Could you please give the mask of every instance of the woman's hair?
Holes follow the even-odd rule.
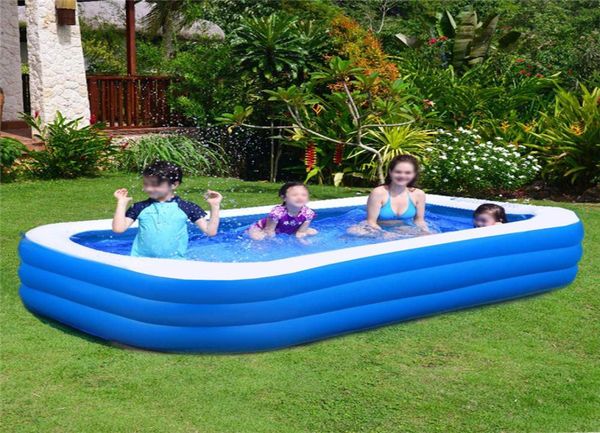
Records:
[[[156,178],[159,183],[166,182],[172,185],[176,182],[181,183],[183,175],[181,167],[176,164],[166,161],[158,160],[145,167],[142,173],[143,177],[149,177]]]
[[[482,214],[488,214],[494,217],[497,222],[506,223],[508,222],[505,210],[502,206],[490,203],[486,203],[479,206],[474,212],[474,218]]]
[[[280,188],[278,194],[283,200],[283,204],[285,204],[285,197],[288,190],[289,189],[293,187],[300,186],[301,186],[308,190],[307,186],[304,183],[295,181],[290,181],[292,182],[287,182],[283,185]]]
[[[409,154],[399,155],[395,157],[389,162],[386,176],[384,184],[389,186],[392,180],[391,179],[390,172],[393,171],[398,164],[404,162],[412,164],[414,168],[415,174],[414,178],[406,185],[409,187],[415,187],[419,177],[420,169],[420,165],[417,159],[413,156]]]

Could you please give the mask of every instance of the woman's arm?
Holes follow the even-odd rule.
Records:
[[[425,217],[425,212],[426,198],[425,193],[421,190],[416,189],[412,194],[416,199],[416,214],[414,218],[414,224],[426,232],[429,232],[429,229],[425,220],[424,215]]]
[[[377,187],[370,194],[368,198],[367,205],[367,224],[373,228],[381,230],[381,228],[377,222],[382,205],[381,194]]]
[[[113,217],[112,224],[112,228],[113,232],[118,233],[123,233],[130,227],[134,220],[131,218],[126,217],[126,213],[128,206],[132,199],[132,198],[128,196],[128,190],[123,188],[115,191],[114,196],[117,200],[117,204],[115,212]]]

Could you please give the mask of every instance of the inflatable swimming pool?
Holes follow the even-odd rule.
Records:
[[[285,241],[296,245],[292,255],[285,254],[269,259],[257,252],[266,244],[250,244],[247,256],[227,256],[221,262],[216,251],[225,250],[218,239],[199,239],[211,261],[141,258],[106,251],[94,241],[116,238],[109,232],[111,220],[88,221],[45,225],[28,231],[20,243],[20,296],[29,310],[105,340],[156,351],[194,352],[248,352],[280,348],[430,315],[537,294],[567,285],[575,278],[581,253],[582,224],[573,212],[559,208],[504,204],[512,223],[479,229],[469,228],[471,213],[482,201],[428,195],[427,220],[438,221],[442,233],[420,237],[375,243],[362,239],[358,245],[348,238],[335,244],[315,242],[316,248],[291,238]],[[364,212],[366,196],[310,203],[324,225],[343,213]],[[223,231],[237,230],[269,211],[270,206],[222,211]],[[130,245],[133,233],[113,241]]]

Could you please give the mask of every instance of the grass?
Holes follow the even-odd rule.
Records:
[[[139,182],[133,175],[107,175],[100,178],[71,181],[26,182],[2,185],[1,262],[1,432],[125,432],[167,432],[171,433],[214,432],[534,432],[600,431],[600,279],[598,268],[600,257],[600,207],[596,205],[563,205],[578,212],[586,227],[585,250],[578,279],[568,288],[534,298],[433,317],[276,352],[244,355],[172,355],[120,349],[32,315],[23,308],[18,296],[17,249],[20,233],[43,223],[110,217],[114,208],[113,189],[128,186],[136,199],[142,199]],[[206,186],[225,193],[224,208],[276,203],[277,185],[201,178],[184,181],[180,194],[198,202]],[[358,190],[312,187],[313,197],[321,199],[355,194]]]

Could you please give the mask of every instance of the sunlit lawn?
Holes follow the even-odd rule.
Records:
[[[566,289],[530,299],[434,317],[275,352],[235,356],[173,355],[120,349],[34,316],[24,309],[18,297],[17,248],[20,233],[38,225],[62,221],[109,218],[113,210],[112,192],[118,187],[130,187],[135,199],[142,199],[138,180],[132,175],[108,175],[100,178],[71,181],[13,183],[1,186],[2,202],[1,237],[1,358],[2,432],[145,432],[501,432],[547,432],[600,431],[600,207],[592,205],[564,205],[580,214],[586,227],[585,251],[577,281]],[[224,208],[277,203],[277,185],[220,179],[185,179],[180,194],[201,204],[201,193],[207,187],[219,190],[225,195]],[[311,186],[313,198],[320,199],[351,195],[364,191]]]

